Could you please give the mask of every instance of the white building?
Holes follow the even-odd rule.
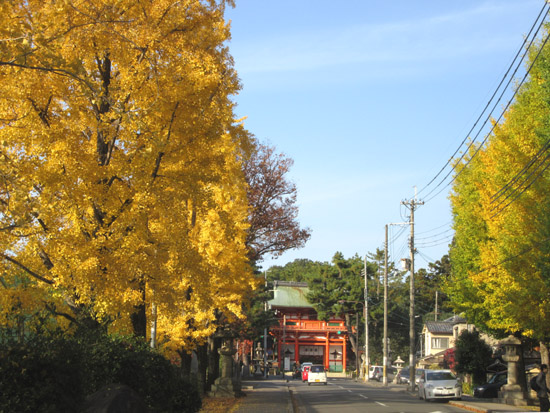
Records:
[[[472,331],[476,330],[475,325],[467,323],[467,320],[459,316],[454,316],[443,321],[428,321],[424,324],[421,336],[421,345],[420,356],[417,365],[420,368],[427,368],[434,364],[438,364],[443,367],[443,361],[444,355],[447,350],[455,347],[455,343],[459,336],[464,330]],[[492,347],[498,344],[497,340],[481,332],[480,337],[488,343]]]

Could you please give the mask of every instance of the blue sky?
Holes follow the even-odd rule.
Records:
[[[420,191],[432,180],[466,137],[508,68],[544,4],[544,0],[464,0],[453,2],[437,0],[408,1],[362,0],[236,0],[236,8],[227,10],[227,18],[232,21],[232,39],[228,44],[243,86],[241,93],[235,97],[238,117],[246,116],[245,127],[261,141],[270,144],[295,161],[289,177],[297,186],[300,223],[312,230],[312,237],[304,248],[287,252],[276,260],[268,258],[262,264],[265,269],[301,258],[329,262],[337,250],[347,257],[366,254],[384,246],[384,225],[408,220],[408,211],[399,203],[414,196],[414,186]],[[436,182],[418,194],[426,202],[415,211],[416,269],[445,255],[452,235],[448,188],[443,184],[433,193]],[[408,256],[408,227],[390,226],[390,256],[397,261]],[[495,113],[497,118],[507,101],[502,101]]]

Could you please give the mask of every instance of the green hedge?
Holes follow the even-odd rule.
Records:
[[[201,405],[201,399],[196,388],[180,376],[178,369],[170,364],[163,356],[152,350],[144,343],[133,338],[90,334],[64,337],[58,333],[45,336],[30,336],[23,344],[15,343],[0,343],[0,413],[15,412],[78,412],[86,397],[108,384],[118,383],[128,385],[140,395],[152,412],[197,412]]]

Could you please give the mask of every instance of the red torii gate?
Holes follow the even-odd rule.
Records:
[[[277,358],[279,365],[288,370],[292,368],[293,364],[309,361],[319,364],[323,364],[328,371],[346,372],[348,331],[342,318],[334,318],[327,321],[317,320],[317,313],[305,297],[308,291],[306,283],[275,281],[274,286],[275,298],[269,302],[270,308],[276,311],[279,325],[270,328],[270,333],[277,342]],[[285,355],[289,362],[288,366],[284,365]]]

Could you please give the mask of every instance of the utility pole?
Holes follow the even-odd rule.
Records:
[[[385,228],[385,242],[384,247],[385,251],[384,268],[384,278],[383,282],[384,294],[384,313],[383,336],[383,385],[387,387],[387,379],[388,351],[387,336],[388,310],[387,306],[388,292],[388,226],[386,223]]]
[[[267,366],[267,328],[268,327],[264,326],[264,340],[263,360],[264,372],[263,376],[266,380],[268,371]],[[267,271],[264,271],[265,289],[267,292]],[[267,301],[268,300],[264,301],[264,312],[267,313],[267,305],[268,307]]]
[[[364,307],[365,311],[364,318],[365,316],[365,381],[369,382],[369,343],[368,314],[369,314],[368,307],[368,290],[367,277],[368,279],[367,270],[367,255],[365,255],[364,262],[364,299],[365,303]]]
[[[355,380],[357,383],[360,374],[359,367],[359,321],[358,312],[356,312],[356,358],[355,356],[356,363]]]
[[[285,356],[286,348],[286,313],[284,313],[283,316],[283,347],[281,351],[283,358],[283,366],[282,370],[283,374],[283,380],[286,380],[285,370],[286,354]],[[279,359],[281,359],[281,355],[279,355]]]
[[[389,243],[388,238],[388,226],[395,225],[407,225],[410,223],[391,223],[385,225],[385,233],[384,256],[384,279],[383,283],[384,291],[384,314],[383,337],[383,385],[387,385],[387,369],[389,349],[387,333],[388,313],[387,305],[388,299],[388,247]]]
[[[410,209],[410,221],[409,219],[410,227],[410,275],[410,329],[409,333],[410,343],[409,366],[410,382],[410,391],[415,391],[415,325],[415,297],[414,290],[415,286],[414,281],[414,256],[415,252],[414,241],[414,212],[417,207],[425,202],[416,200],[416,187],[415,189],[415,197],[410,200],[400,202]]]
[[[438,321],[438,292],[436,289],[435,302],[435,321]]]

